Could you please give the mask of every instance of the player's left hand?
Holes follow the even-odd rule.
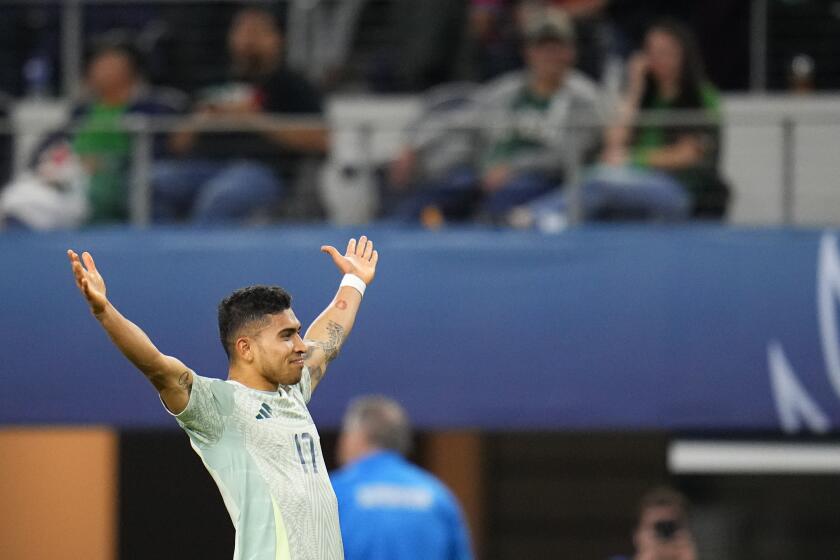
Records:
[[[340,271],[345,274],[354,274],[363,280],[365,284],[370,285],[374,279],[376,266],[378,261],[378,253],[373,247],[373,242],[363,235],[358,240],[350,238],[345,254],[341,255],[337,249],[331,246],[322,246],[321,251],[330,255]]]

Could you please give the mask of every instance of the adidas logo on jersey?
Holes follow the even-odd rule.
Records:
[[[269,405],[263,402],[260,410],[256,416],[256,419],[260,420],[261,419],[267,419],[272,417],[272,411]]]

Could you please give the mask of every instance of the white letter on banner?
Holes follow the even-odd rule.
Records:
[[[821,240],[817,278],[817,299],[821,340],[827,375],[837,396],[840,397],[840,348],[838,344],[838,335],[837,316],[835,312],[835,301],[840,301],[840,255],[838,255],[837,241],[834,235],[825,234]]]
[[[803,422],[810,430],[820,433],[828,432],[829,426],[829,420],[800,384],[779,342],[771,341],[768,345],[768,359],[772,391],[783,430],[789,433],[799,432]]]

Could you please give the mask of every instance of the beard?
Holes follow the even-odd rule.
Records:
[[[234,61],[234,67],[235,73],[238,77],[246,79],[254,79],[262,77],[270,71],[272,67],[272,63],[271,58],[256,52],[252,52],[238,56]]]
[[[302,375],[302,368],[292,367],[287,367],[279,371],[276,370],[271,377],[273,381],[281,385],[288,386],[293,386],[300,382]]]

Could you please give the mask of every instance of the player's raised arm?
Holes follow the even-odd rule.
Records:
[[[189,394],[192,384],[192,372],[178,359],[162,354],[139,327],[124,317],[107,299],[104,279],[97,269],[92,256],[85,251],[81,258],[72,250],[67,251],[77,286],[89,305],[92,313],[100,323],[118,349],[145,375],[158,391],[168,409],[176,414],[185,409],[189,401]]]
[[[305,339],[309,349],[305,362],[309,369],[311,378],[311,385],[313,390],[323,377],[328,365],[338,354],[341,347],[352,329],[365,289],[373,280],[378,259],[378,253],[365,235],[357,239],[350,239],[344,256],[332,246],[322,246],[321,251],[329,254],[340,271],[345,274],[335,298],[310,326],[305,335]]]

